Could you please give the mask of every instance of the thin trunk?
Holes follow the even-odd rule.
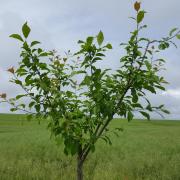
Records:
[[[77,180],[83,180],[83,166],[82,153],[82,148],[80,148],[78,153],[77,160]]]

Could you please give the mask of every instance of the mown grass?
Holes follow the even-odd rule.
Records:
[[[112,146],[107,145],[100,141],[97,146],[95,153],[91,154],[90,155],[84,166],[85,180],[145,180],[180,180],[180,121],[144,121],[136,120],[129,123],[124,120],[113,120],[111,127],[123,127],[124,131],[119,133],[119,137],[112,136]],[[40,126],[37,121],[26,122],[24,115],[6,115],[0,114],[0,180],[72,180],[76,178],[76,157],[66,157],[62,151],[62,144],[58,148],[55,144],[54,140],[50,139],[50,134],[46,128],[46,122],[41,122]]]

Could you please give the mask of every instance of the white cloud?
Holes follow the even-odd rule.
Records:
[[[166,91],[161,94],[167,96],[172,97],[178,99],[180,99],[180,88],[176,89],[169,89]]]
[[[20,44],[9,38],[9,35],[13,33],[19,33],[22,25],[27,20],[32,29],[31,38],[42,42],[42,47],[48,49],[56,48],[58,51],[62,52],[69,49],[74,50],[78,48],[76,43],[79,39],[83,39],[90,35],[96,35],[100,29],[105,33],[105,40],[113,42],[114,50],[109,53],[108,54],[107,60],[102,63],[101,67],[112,67],[113,69],[119,67],[119,60],[122,54],[122,50],[118,46],[120,43],[128,40],[129,34],[133,27],[131,20],[128,19],[129,16],[135,15],[135,11],[133,9],[134,0],[126,1],[128,0],[113,0],[109,1],[99,0],[93,0],[89,1],[79,0],[74,1],[70,0],[20,0],[16,1],[8,0],[0,0],[0,5],[1,9],[0,16],[0,83],[1,81],[0,92],[7,92],[9,96],[13,96],[20,91],[8,82],[10,76],[8,74],[5,70],[9,67],[18,65],[19,58]],[[142,6],[147,12],[145,19],[149,27],[144,34],[153,38],[159,38],[166,35],[171,28],[176,27],[180,27],[180,15],[179,10],[180,4],[180,0],[153,0],[149,1],[142,1]],[[180,49],[171,48],[167,51],[163,52],[163,56],[168,60],[166,66],[167,70],[163,74],[170,84],[166,87],[169,89],[166,94],[154,95],[148,95],[153,104],[165,104],[168,109],[172,109],[172,114],[169,118],[173,117],[180,118],[179,94],[180,80],[179,82],[180,72],[179,70],[180,66]],[[0,108],[0,112],[6,112],[10,108],[4,105]],[[180,42],[176,43],[180,48]]]

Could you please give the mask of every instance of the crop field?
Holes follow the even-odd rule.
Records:
[[[112,122],[111,127],[116,127],[123,128],[124,132],[119,132],[119,137],[112,135],[112,145],[107,145],[102,141],[98,142],[95,153],[91,154],[85,164],[84,168],[85,180],[167,180],[180,180],[180,121],[158,121],[134,120],[129,123],[125,120],[116,119]],[[10,115],[0,114],[0,180],[74,180],[76,177],[76,157],[66,156],[63,153],[63,143],[59,143],[58,147],[54,139],[50,138],[50,134],[46,127],[46,122],[41,122],[40,124],[35,120],[28,122],[24,115]]]

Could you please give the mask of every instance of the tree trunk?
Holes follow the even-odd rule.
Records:
[[[80,148],[78,153],[77,160],[77,180],[83,180],[83,166],[82,153],[82,149]]]

